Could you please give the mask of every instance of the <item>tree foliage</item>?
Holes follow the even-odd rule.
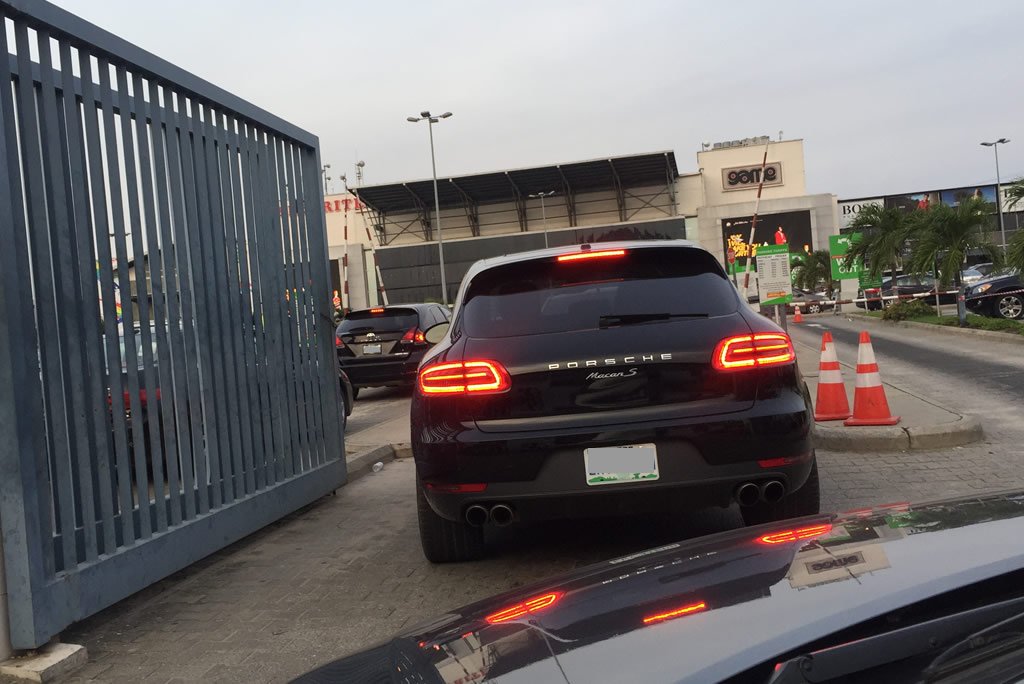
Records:
[[[823,285],[827,291],[831,292],[835,287],[831,276],[830,250],[817,250],[800,256],[800,262],[793,267],[793,283],[799,288],[806,290],[814,291]]]
[[[969,252],[979,250],[987,254],[995,264],[1002,263],[1002,253],[1000,248],[990,241],[989,234],[994,227],[989,205],[984,199],[971,197],[963,200],[955,207],[940,204],[914,213],[910,221],[912,238],[911,255],[907,265],[912,272],[922,274],[931,273],[938,263],[940,287],[947,288],[955,280],[959,285],[959,277]]]
[[[879,277],[884,270],[890,270],[895,274],[905,250],[907,241],[913,230],[913,222],[910,213],[900,208],[871,205],[862,208],[850,226],[861,235],[861,239],[852,243],[847,253],[846,260],[847,267],[851,267],[858,259],[862,259],[872,277]]]

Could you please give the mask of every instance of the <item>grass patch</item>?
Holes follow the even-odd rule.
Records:
[[[968,313],[966,328],[1002,332],[1024,335],[1024,321],[1011,320],[989,317]],[[939,316],[933,314],[915,316],[905,319],[914,322],[953,327],[958,327],[958,318],[954,316]],[[882,319],[883,311],[869,311],[865,315],[875,318]]]

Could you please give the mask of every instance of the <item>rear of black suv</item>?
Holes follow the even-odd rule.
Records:
[[[423,360],[411,412],[421,536],[426,557],[435,562],[471,559],[483,554],[482,525],[594,515],[679,511],[740,501],[748,523],[818,512],[817,476],[811,439],[810,403],[789,338],[773,323],[744,306],[719,264],[707,251],[683,241],[647,241],[544,250],[478,262],[463,280],[450,332]]]

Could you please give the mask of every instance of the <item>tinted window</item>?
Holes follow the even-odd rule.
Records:
[[[382,332],[405,331],[418,325],[418,315],[415,310],[404,308],[388,308],[382,313],[373,313],[372,310],[367,310],[351,312],[341,323],[338,328],[338,334],[369,332]]]
[[[600,316],[636,314],[704,314],[716,316],[734,312],[739,304],[736,291],[712,256],[702,249],[672,247],[634,249],[623,256],[560,263],[554,258],[509,264],[491,269],[476,276],[468,287],[459,323],[473,337],[504,337],[598,328]]]

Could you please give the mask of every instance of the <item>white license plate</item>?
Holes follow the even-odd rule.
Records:
[[[654,443],[623,446],[590,448],[584,450],[584,457],[587,485],[594,486],[623,483],[655,481],[659,479],[659,474],[656,449]]]
[[[381,354],[382,350],[382,344],[369,344],[367,345],[363,345],[363,355],[372,355]]]

